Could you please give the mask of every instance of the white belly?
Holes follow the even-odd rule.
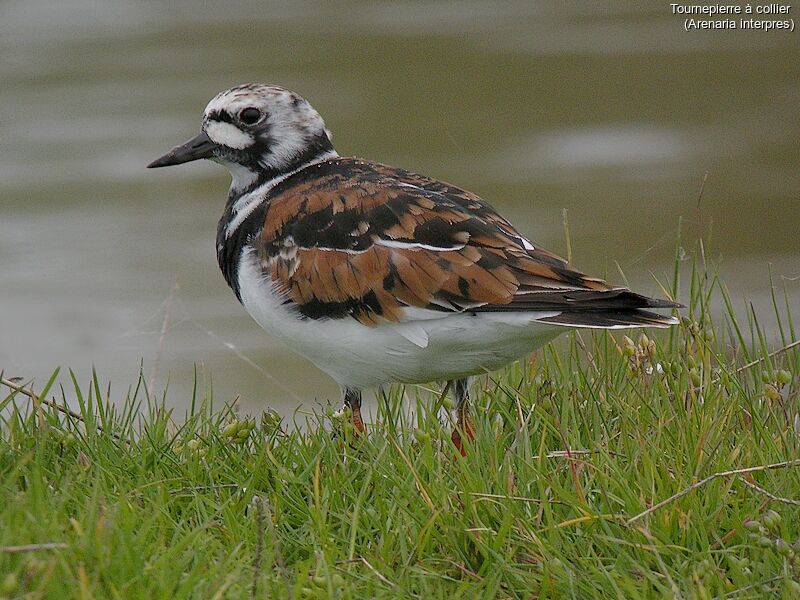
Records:
[[[291,349],[307,358],[341,385],[357,389],[371,388],[393,382],[418,383],[451,379],[497,369],[545,344],[567,329],[561,326],[536,321],[541,318],[558,314],[554,312],[446,314],[414,310],[421,318],[399,323],[384,323],[374,327],[365,326],[354,319],[301,319],[295,310],[282,303],[270,280],[266,278],[249,250],[244,250],[239,266],[238,275],[241,299],[247,311],[264,330],[287,344]]]

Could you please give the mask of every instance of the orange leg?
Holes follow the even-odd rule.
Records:
[[[360,405],[352,409],[352,422],[355,429],[359,434],[365,434],[365,428],[360,409]]]
[[[464,419],[459,418],[457,428],[453,430],[451,437],[452,441],[456,448],[462,456],[466,456],[466,450],[461,433],[463,432],[465,438],[471,442],[474,440],[475,428],[473,422],[467,413]]]
[[[352,423],[357,434],[365,434],[365,427],[361,413],[361,392],[357,390],[345,389],[343,395],[343,399],[345,407],[350,409]]]
[[[464,439],[473,442],[475,435],[475,426],[469,414],[468,380],[464,379],[460,379],[453,382],[453,387],[457,403],[456,409],[457,417],[457,422],[456,427],[451,435],[452,441],[456,448],[462,456],[466,456],[466,449],[464,443]]]

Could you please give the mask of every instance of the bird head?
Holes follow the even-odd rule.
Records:
[[[208,103],[203,114],[201,133],[148,165],[148,169],[176,165],[200,159],[208,159],[226,166],[233,175],[232,188],[244,188],[265,173],[279,175],[324,155],[336,156],[328,131],[319,113],[301,96],[278,86],[261,84],[243,84],[221,92]]]

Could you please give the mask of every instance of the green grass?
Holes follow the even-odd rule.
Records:
[[[440,422],[436,396],[414,387],[391,389],[366,437],[356,438],[332,412],[312,419],[307,428],[286,433],[271,413],[256,422],[237,419],[232,409],[212,411],[198,389],[189,416],[174,416],[152,404],[140,382],[124,402],[108,398],[96,379],[85,387],[76,382],[57,395],[76,399],[80,419],[12,392],[0,404],[0,598],[369,598],[374,597],[509,598],[748,598],[800,596],[800,467],[792,466],[706,478],[719,472],[798,460],[800,347],[767,355],[797,340],[785,302],[775,296],[778,333],[768,340],[752,313],[735,320],[731,301],[715,277],[696,265],[680,298],[689,304],[681,326],[627,342],[621,334],[569,334],[528,361],[479,380],[473,388],[478,435],[465,458],[458,458],[449,440],[450,424]],[[710,297],[721,298],[729,310],[711,320]],[[689,492],[632,521],[636,515],[688,488]],[[20,550],[13,545],[57,543]],[[54,386],[40,396],[53,398]]]

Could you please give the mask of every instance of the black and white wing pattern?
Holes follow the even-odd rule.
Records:
[[[557,256],[532,244],[480,197],[457,187],[407,171],[353,158],[337,158],[309,168],[279,184],[270,194],[263,226],[255,245],[264,274],[276,285],[281,295],[307,319],[354,319],[371,327],[383,321],[400,322],[410,318],[411,308],[443,313],[503,311],[557,312],[541,321],[581,327],[669,326],[676,319],[642,309],[680,307],[673,302],[646,297],[578,272]]]

